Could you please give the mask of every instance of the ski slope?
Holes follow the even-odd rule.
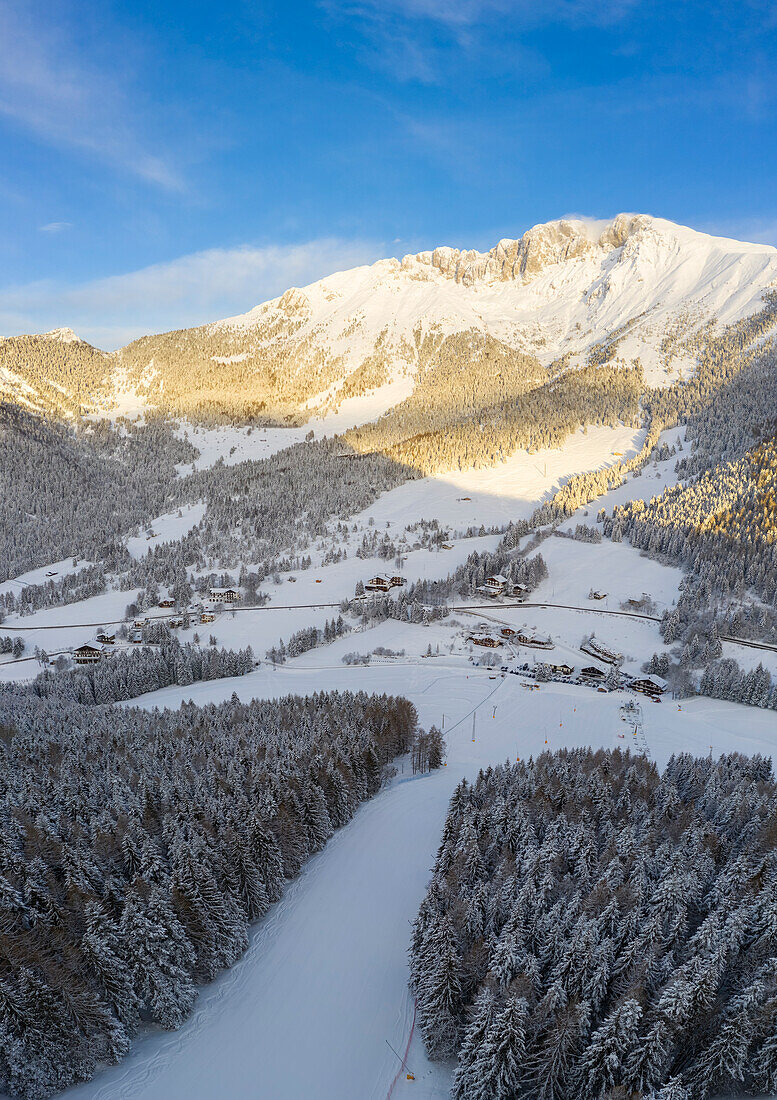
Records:
[[[426,887],[451,791],[463,776],[474,777],[480,767],[565,746],[629,747],[629,731],[618,715],[625,693],[602,694],[572,685],[545,684],[540,691],[526,692],[519,677],[498,677],[455,660],[440,658],[410,664],[355,668],[288,667],[229,680],[165,689],[142,698],[143,706],[175,705],[186,697],[200,703],[230,697],[276,696],[330,687],[405,693],[416,703],[422,725],[445,720],[449,764],[430,776],[411,778],[406,768],[313,858],[279,903],[253,931],[247,953],[235,967],[202,990],[193,1015],[176,1033],[154,1033],[136,1042],[126,1060],[97,1079],[64,1094],[71,1100],[211,1100],[215,1097],[338,1100],[381,1100],[387,1096],[400,1063],[386,1043],[405,1053],[414,1010],[407,988],[406,954],[411,923]],[[697,698],[683,703],[643,703],[645,735],[652,757],[661,766],[673,752],[773,752],[774,714]],[[429,1064],[416,1032],[407,1059],[417,1079],[409,1083],[401,1072],[392,1097],[440,1098],[448,1095],[451,1067]]]

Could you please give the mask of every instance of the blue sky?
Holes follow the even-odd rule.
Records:
[[[674,0],[294,0],[284,3],[189,0],[0,0],[0,334],[67,325],[101,346],[113,347],[143,332],[192,324],[250,308],[259,301],[345,266],[441,244],[483,248],[540,222],[574,212],[604,218],[624,210],[653,213],[707,230],[777,243],[777,5],[771,0]]]

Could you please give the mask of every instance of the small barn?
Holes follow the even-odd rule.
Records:
[[[554,644],[549,636],[536,633],[522,629],[516,636],[516,640],[521,644],[532,648],[549,649],[554,649]]]
[[[502,645],[501,639],[488,635],[469,635],[467,640],[477,645],[489,648],[496,648]]]

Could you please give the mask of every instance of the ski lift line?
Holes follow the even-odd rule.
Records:
[[[637,745],[648,759],[652,760],[651,752],[647,740],[644,728],[643,714],[641,704],[631,700],[629,703],[623,705],[620,709],[621,716],[624,721],[628,720],[630,724],[633,737],[637,741]]]
[[[397,1082],[400,1079],[403,1068],[406,1073],[412,1072],[407,1069],[407,1059],[412,1041],[416,1022],[417,1006],[417,1002],[414,998],[414,1007],[412,1023],[405,1051],[405,1055],[402,1059],[386,1039],[386,1043],[397,1057],[400,1058],[401,1066],[397,1072],[389,1088],[387,1095],[386,1100],[391,1100],[392,1095]]]
[[[468,719],[474,715],[478,709],[488,701],[502,685],[505,681],[501,677],[496,686],[488,694],[457,722],[452,726],[448,727],[447,733],[451,733]]]

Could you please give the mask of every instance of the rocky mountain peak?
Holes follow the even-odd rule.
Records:
[[[405,256],[400,266],[404,271],[412,272],[420,266],[433,269],[461,284],[472,285],[480,282],[511,281],[527,282],[550,265],[598,252],[607,252],[621,247],[627,240],[654,225],[654,220],[646,215],[621,214],[604,226],[579,219],[561,219],[536,225],[525,232],[520,239],[504,238],[487,253],[444,246],[426,252]]]
[[[66,327],[62,327],[40,334],[45,338],[54,339],[64,343],[79,343],[81,341],[77,334],[70,328]]]

